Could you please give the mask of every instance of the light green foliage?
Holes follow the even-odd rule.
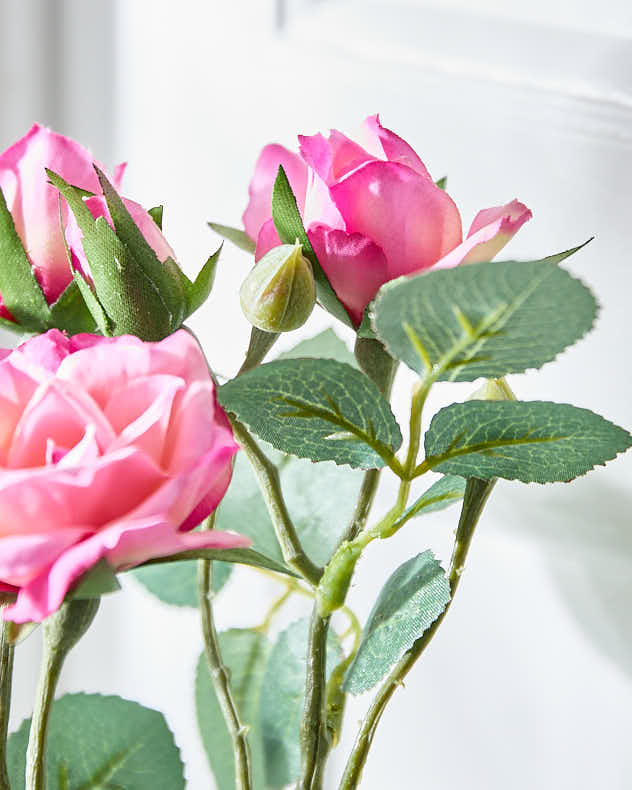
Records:
[[[273,188],[272,201],[272,214],[276,230],[282,242],[288,244],[293,244],[298,240],[303,248],[303,253],[312,265],[318,300],[325,309],[348,326],[353,325],[345,309],[339,301],[326,276],[317,258],[305,231],[296,200],[286,175],[281,165]]]
[[[440,564],[429,550],[406,561],[392,574],[382,589],[365,625],[360,647],[348,671],[344,685],[345,690],[357,695],[374,687],[413,644],[440,615],[450,600],[450,585]]]
[[[128,790],[183,790],[185,786],[182,763],[178,749],[162,715],[155,711],[118,697],[82,694],[65,695],[54,703],[50,720],[47,753],[47,790],[99,790],[121,788]],[[25,759],[30,720],[26,720],[8,740],[8,764],[11,786],[16,790],[25,787]]]
[[[570,480],[611,459],[632,445],[632,438],[628,432],[588,410],[568,405],[548,402],[494,401],[474,401],[447,406],[435,414],[425,438],[427,465],[439,472],[490,479],[494,477],[540,483]]]
[[[0,292],[6,307],[23,329],[34,331],[43,331],[47,326],[50,319],[50,309],[32,270],[30,262],[15,228],[12,217],[9,211],[3,194],[0,189]]]
[[[218,234],[231,242],[239,248],[249,253],[254,255],[256,247],[255,243],[243,230],[224,225],[218,223],[208,222],[209,227]]]
[[[329,328],[311,338],[301,341],[293,348],[278,355],[277,359],[312,358],[322,358],[333,359],[350,365],[354,367],[358,367],[354,354],[350,351],[344,341],[340,339],[333,329]]]
[[[542,366],[589,331],[595,318],[597,307],[594,297],[584,285],[551,261],[519,262],[511,261],[473,264],[396,280],[381,288],[374,307],[374,328],[391,354],[419,373],[432,375],[438,380],[470,381],[480,377],[493,378]]]
[[[177,606],[197,607],[198,603],[197,582],[197,573],[198,565],[197,561],[181,561],[168,563],[143,566],[132,571],[133,576],[151,593],[165,603]],[[217,561],[213,563],[212,585],[213,592],[218,593],[227,581],[234,566],[229,563]]]
[[[393,533],[409,520],[415,517],[442,510],[463,499],[466,483],[463,477],[452,475],[446,475],[435,483],[427,490],[410,506],[405,511],[397,520],[393,526]]]
[[[253,432],[282,451],[315,461],[330,460],[360,468],[380,468],[401,444],[401,433],[388,403],[369,379],[351,366],[328,359],[287,359],[265,364],[227,383],[219,389],[218,396],[221,404],[251,428]]]
[[[97,327],[97,323],[86,303],[82,290],[77,279],[73,279],[50,309],[49,326],[62,329],[72,335],[86,332],[94,333]],[[88,289],[88,284],[83,281]]]
[[[232,692],[243,724],[248,727],[248,740],[251,752],[253,780],[253,790],[265,790],[265,769],[263,745],[263,734],[260,717],[260,701],[261,689],[270,646],[265,636],[252,630],[233,629],[219,634],[219,641],[223,660],[230,672]],[[212,683],[204,653],[200,658],[197,666],[195,694],[198,723],[207,755],[219,790],[235,790],[234,761],[230,737]]]
[[[272,649],[265,673],[261,699],[261,719],[266,762],[266,778],[268,787],[274,789],[283,787],[296,779],[300,765],[300,750],[298,732],[303,706],[306,677],[306,662],[309,622],[306,618],[292,624],[280,634]],[[341,658],[341,649],[334,633],[330,629],[327,647],[327,678]]]

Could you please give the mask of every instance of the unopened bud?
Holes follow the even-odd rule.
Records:
[[[311,263],[302,255],[302,247],[298,241],[293,245],[281,245],[274,248],[264,255],[245,279],[240,290],[240,299],[243,312],[253,325],[267,332],[282,332],[296,329],[304,324],[312,312],[316,298],[315,283]]]
[[[510,400],[516,400],[515,396],[508,384],[504,378],[498,379],[489,379],[477,390],[468,397],[467,400],[487,400],[491,401]]]

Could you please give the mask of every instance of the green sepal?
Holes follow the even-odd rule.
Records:
[[[187,299],[186,318],[194,312],[207,300],[211,293],[214,283],[218,261],[223,248],[223,243],[208,259],[186,292]]]
[[[435,181],[435,185],[441,189],[444,190],[447,188],[448,176],[444,176]]]
[[[278,174],[273,188],[272,199],[272,215],[275,227],[282,242],[288,244],[294,244],[298,240],[302,246],[304,255],[311,262],[316,285],[318,302],[330,313],[347,325],[353,327],[353,324],[346,310],[336,295],[319,262],[304,228],[297,202],[283,167],[279,166]]]
[[[45,331],[49,324],[50,310],[40,286],[35,276],[27,254],[16,230],[12,216],[7,206],[2,190],[0,188],[0,292],[7,309],[24,330],[38,332]]]
[[[63,330],[72,335],[82,333],[94,333],[97,327],[97,323],[88,305],[79,281],[85,282],[79,273],[73,273],[73,279],[51,307],[51,312],[49,326]],[[87,282],[85,286],[89,289]]]
[[[160,340],[171,333],[173,316],[158,285],[148,274],[126,245],[118,237],[103,216],[95,221],[79,192],[53,171],[47,170],[51,182],[64,197],[74,215],[83,236],[83,247],[89,263],[98,301],[109,319],[112,335],[133,334],[145,340]],[[94,302],[86,301],[93,315]],[[171,275],[164,274],[171,279]]]
[[[162,231],[163,223],[163,217],[164,205],[159,205],[148,209],[148,213],[159,229]]]
[[[151,560],[137,567],[145,567],[159,564],[197,559],[218,560],[225,562],[244,564],[262,568],[294,577],[298,575],[282,563],[251,549],[198,549],[158,558]]]
[[[240,249],[254,255],[256,248],[256,244],[243,230],[213,222],[207,222],[208,226],[216,233],[232,243]]]
[[[121,588],[115,571],[105,559],[102,559],[83,575],[77,586],[69,595],[70,598],[80,600],[98,598],[105,594],[118,592]]]

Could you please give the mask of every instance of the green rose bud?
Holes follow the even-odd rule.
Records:
[[[297,241],[294,245],[281,245],[272,249],[264,255],[245,279],[240,290],[240,299],[243,312],[253,325],[264,331],[277,333],[296,329],[304,324],[312,312],[316,299],[315,282],[310,262],[303,256],[301,244]]]

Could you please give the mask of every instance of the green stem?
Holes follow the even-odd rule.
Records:
[[[11,624],[3,620],[0,625],[0,790],[11,790],[10,786],[6,759],[7,755],[6,751],[11,701],[12,680],[14,648],[10,641],[9,634]],[[0,603],[0,619],[7,604]]]
[[[232,741],[235,771],[235,790],[252,790],[251,758],[247,737],[248,728],[242,723],[236,703],[234,699],[230,682],[230,672],[223,662],[212,609],[212,560],[200,560],[198,564],[198,596],[206,658],[212,682]]]
[[[318,790],[322,777],[322,765],[329,749],[326,721],[326,648],[329,617],[320,617],[317,601],[313,608],[308,641],[306,687],[304,709],[299,734],[301,749],[301,770],[295,790]]]
[[[434,636],[447,613],[460,581],[473,534],[486,502],[496,481],[485,481],[475,478],[468,478],[467,485],[450,565],[449,580],[451,591],[451,599],[441,615],[415,643],[395,666],[378,692],[363,722],[339,786],[339,790],[352,790],[358,787],[361,776],[376,729],[388,702],[397,688],[403,684],[403,680],[419,658]]]
[[[298,573],[313,586],[317,585],[322,575],[322,571],[305,553],[291,519],[284,500],[277,467],[270,461],[244,426],[236,420],[231,420],[234,434],[249,460],[257,478],[280,545],[284,560],[288,566]]]
[[[25,790],[46,790],[46,771],[45,754],[49,720],[56,688],[66,657],[90,626],[98,610],[100,598],[81,600],[71,600],[63,604],[60,609],[46,620],[43,625],[43,651],[39,682],[31,724],[26,757],[26,775]]]
[[[255,327],[252,327],[250,341],[245,360],[237,374],[237,376],[241,375],[258,366],[263,360],[278,338],[280,334],[276,333],[266,332]]]

